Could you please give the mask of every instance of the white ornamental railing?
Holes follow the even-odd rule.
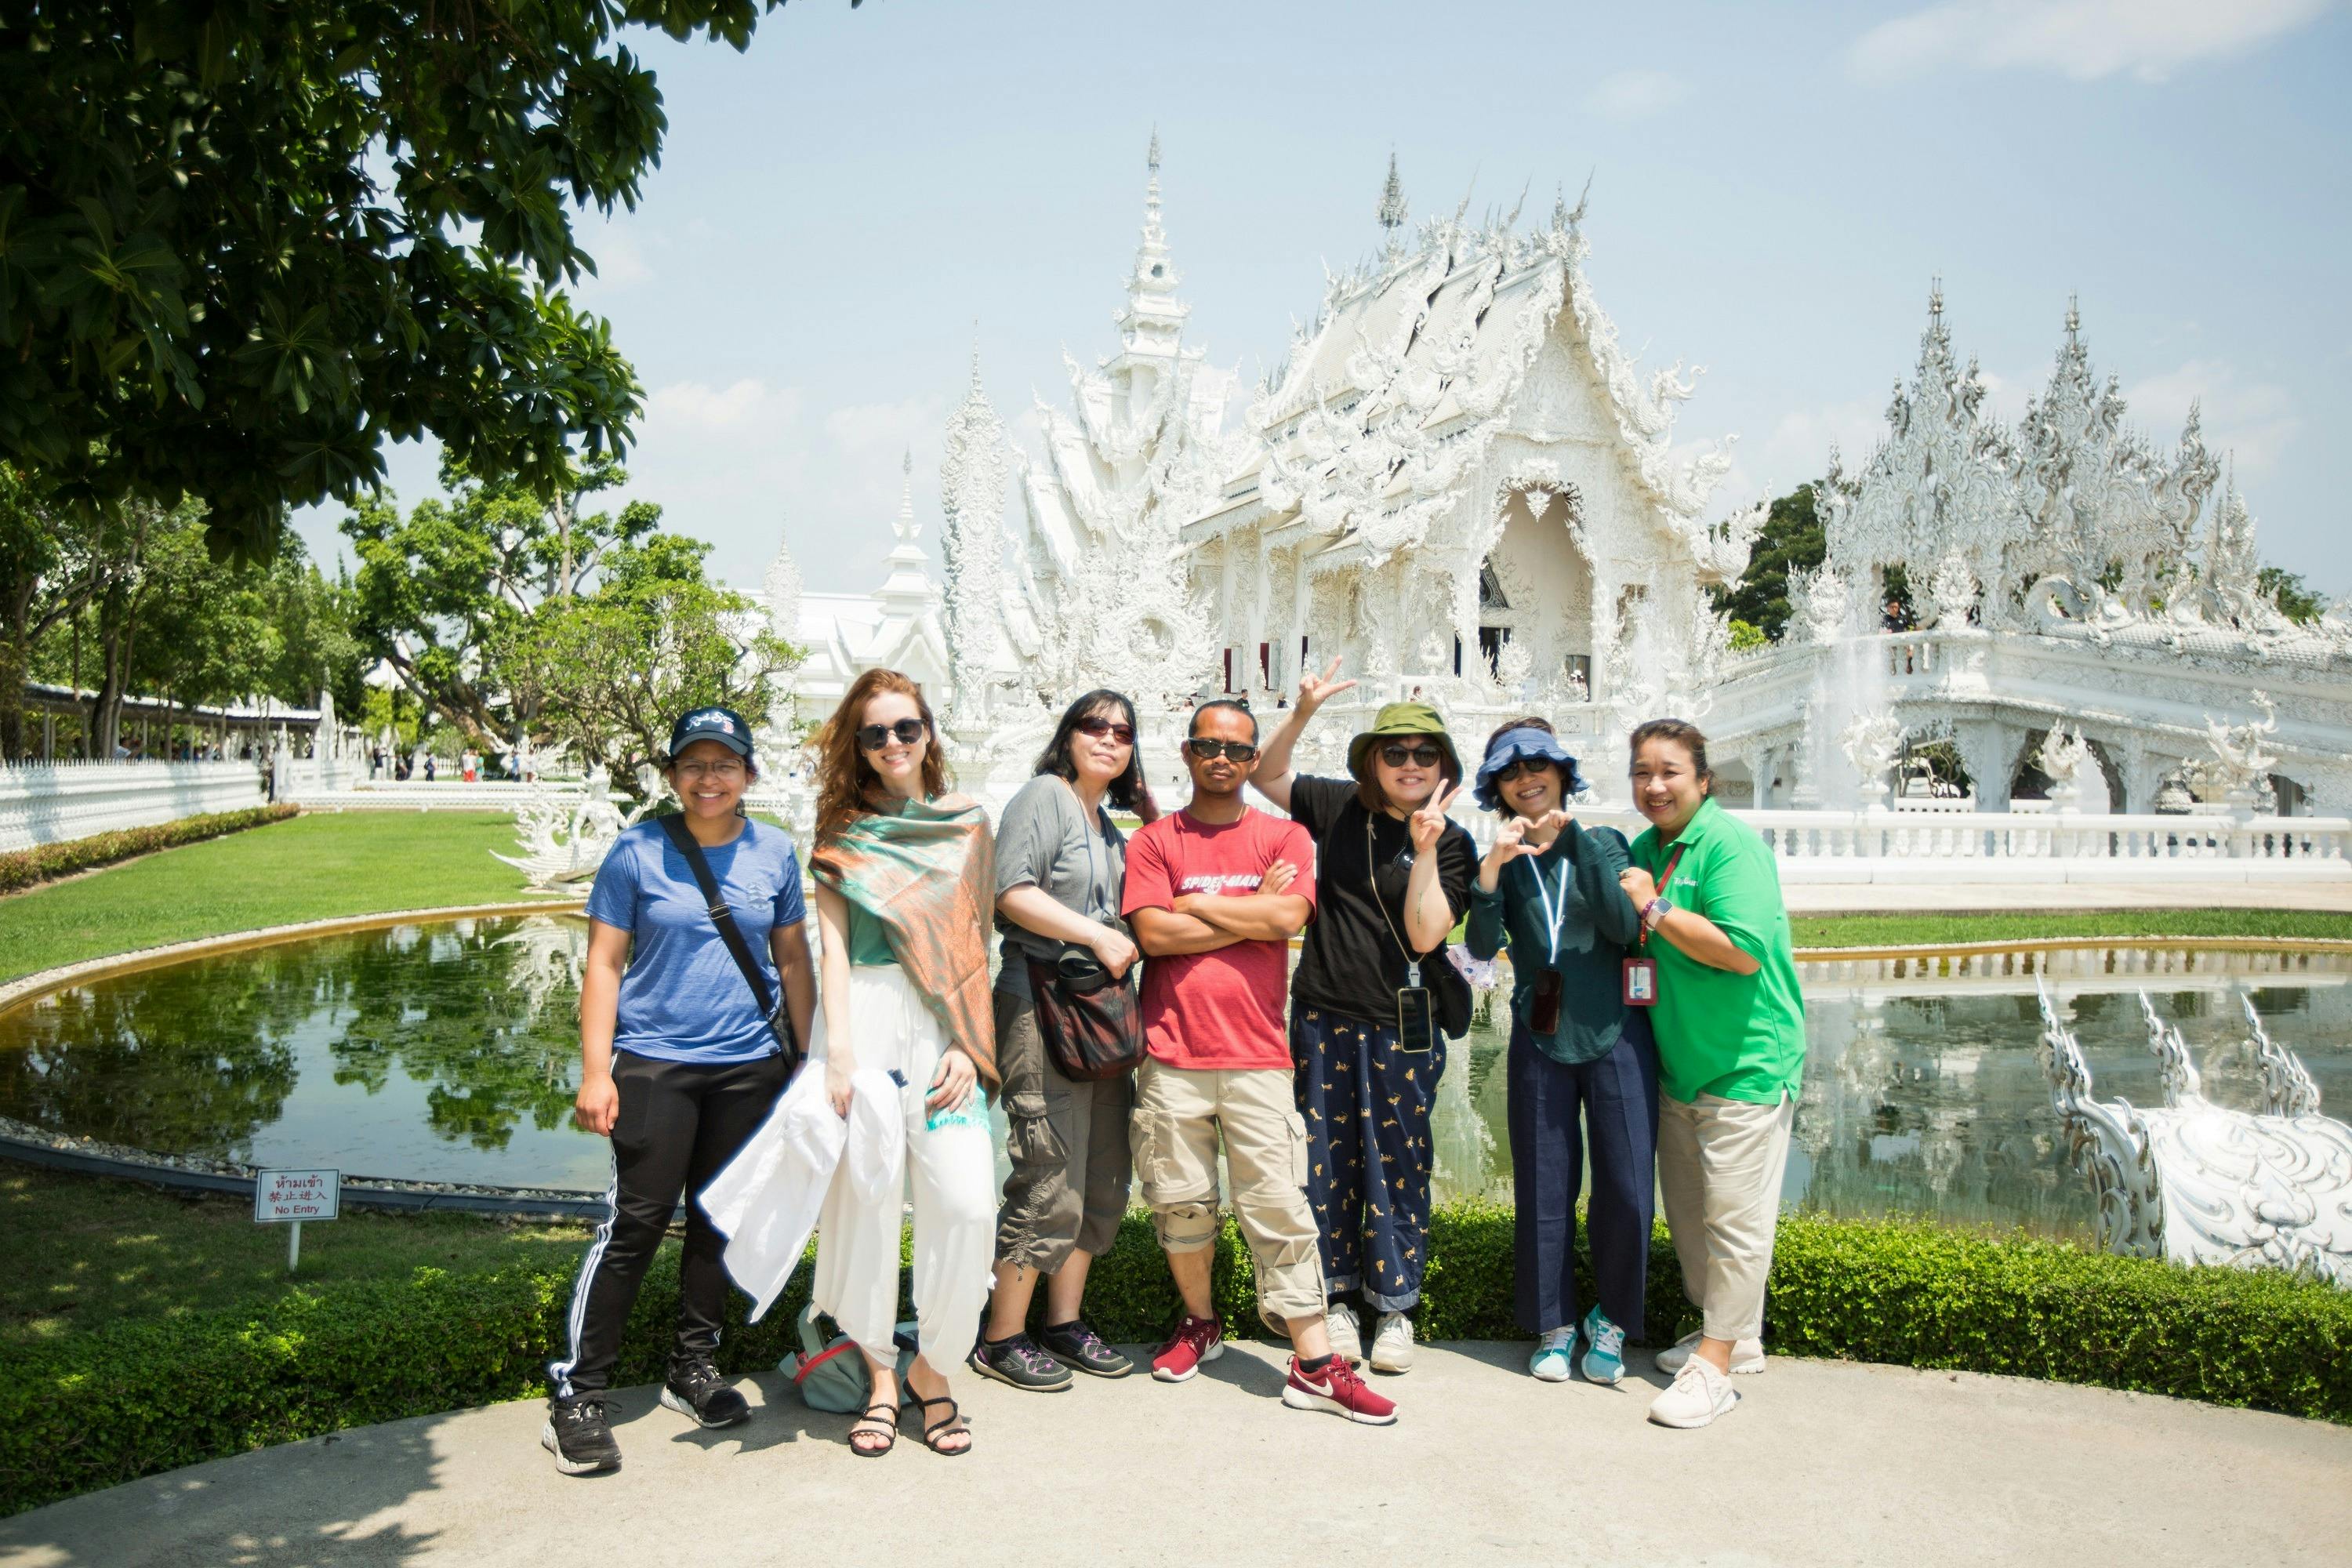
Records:
[[[266,803],[262,769],[251,761],[176,762],[149,761],[25,763],[0,767],[0,854],[131,827],[153,826],[189,816],[256,807]]]

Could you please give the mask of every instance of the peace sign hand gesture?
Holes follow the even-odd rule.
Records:
[[[1336,679],[1341,660],[1334,655],[1319,678],[1310,673],[1302,673],[1298,689],[1298,708],[1302,714],[1311,714],[1331,698],[1358,685],[1354,679],[1339,680]]]
[[[1451,802],[1459,793],[1462,786],[1458,780],[1411,816],[1408,826],[1411,841],[1416,855],[1425,855],[1437,845],[1450,822],[1446,810]]]

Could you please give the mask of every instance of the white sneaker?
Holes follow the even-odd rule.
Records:
[[[1691,1429],[1705,1426],[1732,1408],[1741,1398],[1727,1376],[1703,1359],[1694,1356],[1686,1360],[1672,1384],[1655,1398],[1647,1413],[1650,1422],[1674,1428]]]
[[[1414,1350],[1414,1334],[1412,1321],[1404,1313],[1392,1311],[1382,1314],[1379,1321],[1370,1354],[1370,1364],[1375,1371],[1389,1373],[1404,1373],[1412,1368]]]
[[[1564,1325],[1544,1332],[1529,1360],[1529,1371],[1536,1379],[1551,1383],[1566,1383],[1571,1378],[1572,1355],[1578,1331],[1572,1325]]]
[[[1328,1305],[1325,1323],[1330,1352],[1344,1358],[1352,1364],[1360,1364],[1364,1359],[1359,1322],[1352,1310],[1343,1303],[1334,1302]]]
[[[1766,1355],[1759,1337],[1736,1341],[1730,1359],[1729,1372],[1737,1375],[1759,1373],[1766,1369]],[[1671,1376],[1676,1375],[1692,1358],[1693,1351],[1703,1336],[1703,1331],[1696,1331],[1685,1336],[1672,1347],[1655,1353],[1653,1362],[1657,1370]]]

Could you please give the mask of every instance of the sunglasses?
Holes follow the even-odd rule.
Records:
[[[1185,747],[1192,756],[1202,762],[1213,762],[1221,756],[1241,763],[1246,763],[1257,756],[1258,747],[1255,742],[1223,742],[1213,739],[1194,737],[1185,741]]]
[[[1400,768],[1410,763],[1423,767],[1433,766],[1440,763],[1444,754],[1441,749],[1432,743],[1411,747],[1400,743],[1383,745],[1380,752],[1381,760],[1390,767]]]
[[[1117,722],[1099,717],[1090,717],[1077,721],[1074,727],[1076,731],[1093,738],[1099,739],[1108,736],[1123,745],[1132,745],[1137,738],[1134,726],[1122,722]]]
[[[856,731],[856,739],[861,749],[866,752],[878,752],[893,740],[904,744],[910,744],[922,738],[925,732],[925,726],[920,719],[906,718],[887,726],[877,723],[862,725]]]
[[[1551,768],[1555,765],[1547,759],[1516,759],[1498,770],[1494,776],[1497,783],[1509,784],[1525,775],[1533,774]]]

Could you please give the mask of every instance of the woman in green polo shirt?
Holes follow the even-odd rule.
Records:
[[[1703,1427],[1738,1401],[1727,1374],[1763,1371],[1762,1314],[1781,1183],[1805,1051],[1803,1016],[1787,915],[1771,852],[1759,835],[1713,801],[1704,734],[1686,721],[1657,719],[1635,728],[1631,738],[1631,776],[1635,806],[1653,825],[1634,840],[1622,884],[1643,921],[1641,952],[1628,965],[1629,990],[1648,961],[1662,1083],[1657,1160],[1661,1191],[1687,1295],[1704,1312],[1703,1328],[1655,1359],[1675,1380],[1650,1407],[1651,1420],[1672,1427]]]

